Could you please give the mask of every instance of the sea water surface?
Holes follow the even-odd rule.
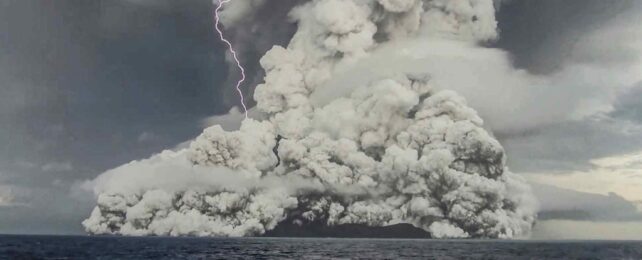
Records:
[[[149,237],[101,237],[79,236],[25,236],[3,235],[0,239],[0,259],[642,259],[642,242],[638,241],[537,241],[521,240],[517,241],[475,240],[385,239],[345,239],[323,238],[183,238]]]

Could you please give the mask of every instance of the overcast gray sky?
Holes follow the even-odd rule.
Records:
[[[227,112],[237,101],[226,82],[227,72],[223,49],[212,29],[211,4],[209,0],[172,1],[98,0],[94,1],[74,0],[0,0],[0,233],[83,233],[79,222],[90,213],[94,200],[74,191],[74,187],[97,176],[104,171],[135,159],[140,159],[195,137],[202,129],[202,119]],[[613,111],[584,119],[555,123],[524,132],[495,133],[508,151],[510,165],[514,172],[528,174],[545,184],[558,180],[548,175],[603,174],[605,167],[593,160],[640,152],[642,145],[642,85],[618,95]],[[509,51],[515,66],[536,74],[549,75],[572,60],[576,42],[586,34],[626,13],[633,6],[632,1],[568,0],[512,0],[503,5],[498,14],[500,39],[489,45]],[[604,197],[606,203],[623,203],[619,210],[635,216],[634,199],[620,197],[627,194],[617,194],[612,197]]]

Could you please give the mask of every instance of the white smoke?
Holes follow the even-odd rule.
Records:
[[[466,63],[468,54],[478,54],[472,59],[494,58],[493,51],[477,50],[476,43],[497,38],[493,0],[448,1],[444,0],[302,0],[290,12],[291,19],[297,23],[297,30],[286,48],[275,46],[259,61],[267,75],[255,91],[256,111],[254,118],[244,120],[238,131],[226,131],[220,126],[209,127],[185,149],[175,152],[167,151],[146,160],[133,162],[105,173],[89,184],[98,197],[96,208],[83,224],[88,232],[95,234],[231,236],[261,235],[285,220],[304,225],[318,223],[325,225],[360,224],[375,226],[408,223],[425,230],[435,237],[491,237],[508,238],[528,234],[535,220],[536,204],[529,188],[521,178],[507,171],[503,147],[483,128],[483,121],[461,96],[449,90],[448,81],[439,80],[445,74],[455,78],[461,71],[404,62],[403,57],[411,59],[415,53],[426,61],[433,59],[449,64],[446,68],[454,68],[458,61]],[[239,14],[252,13],[252,8],[269,2],[255,1],[229,9]],[[443,45],[454,46],[448,52],[436,53],[431,49],[444,50]],[[430,43],[422,46],[397,48],[396,45]],[[396,52],[401,58],[380,60]],[[234,15],[229,14],[227,22],[234,23]],[[367,64],[375,60],[371,71]],[[396,66],[413,70],[396,70]],[[430,42],[412,40],[427,38]]]

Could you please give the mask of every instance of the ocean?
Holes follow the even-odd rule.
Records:
[[[642,259],[642,241],[531,241],[527,240],[509,241],[487,240],[441,240],[419,239],[346,239],[324,238],[170,238],[162,237],[101,237],[79,236],[23,236],[5,235],[0,237],[0,259]]]

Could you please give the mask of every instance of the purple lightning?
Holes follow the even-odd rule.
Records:
[[[219,35],[221,41],[227,44],[229,50],[232,54],[237,66],[240,70],[241,74],[241,78],[239,80],[236,85],[236,89],[239,94],[241,103],[245,114],[245,118],[248,118],[248,113],[246,105],[245,105],[243,93],[241,89],[241,85],[246,79],[245,71],[240,61],[237,56],[237,54],[232,45],[225,37],[219,25],[220,23],[219,11],[224,6],[222,5],[229,2],[232,0],[218,0],[218,5],[215,10],[215,28]],[[217,0],[212,0],[216,2]]]

